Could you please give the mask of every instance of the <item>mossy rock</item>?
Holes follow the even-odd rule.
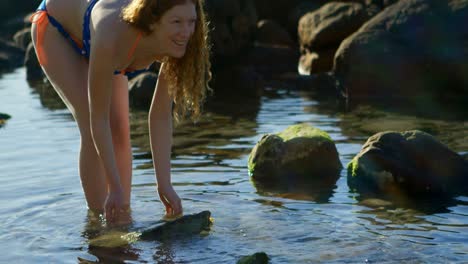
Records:
[[[416,130],[411,131],[399,132],[390,131],[378,133],[369,138],[362,148],[361,152],[348,164],[348,185],[362,194],[384,195],[412,197],[427,197],[435,194],[446,195],[467,191],[468,175],[468,162],[461,156],[451,150],[429,134]]]
[[[327,175],[334,182],[337,178],[342,166],[334,143],[329,135],[323,131],[306,124],[298,124],[289,127],[285,130],[277,134],[270,134],[264,135],[251,152],[248,162],[249,175],[256,181],[265,183],[280,182],[285,179],[289,180],[294,177],[300,180],[323,180],[323,175]]]

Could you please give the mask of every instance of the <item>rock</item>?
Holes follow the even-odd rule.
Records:
[[[138,242],[140,234],[136,232],[130,232],[130,233],[122,231],[116,230],[111,230],[105,234],[89,240],[88,243],[91,248],[95,247],[106,248],[110,248],[123,247],[133,243]]]
[[[304,75],[309,75],[315,73],[328,72],[332,70],[333,66],[333,62],[334,56],[336,49],[332,47],[332,49],[314,52],[307,52],[301,56],[299,61],[298,72]]]
[[[325,132],[306,124],[297,124],[289,127],[280,133],[264,135],[251,152],[248,162],[249,173],[254,180],[261,184],[269,185],[281,183],[285,181],[291,183],[297,180],[297,182],[314,182],[320,179],[319,181],[326,182],[330,181],[334,183],[342,166],[335,146],[329,135]]]
[[[256,42],[262,44],[266,45],[291,47],[295,46],[294,42],[289,35],[289,33],[279,24],[272,20],[262,20],[257,23]]]
[[[129,82],[129,96],[130,104],[132,107],[144,109],[149,109],[153,96],[158,75],[152,72],[145,72],[140,74],[134,78]]]
[[[293,10],[297,6],[305,0],[277,0],[273,1],[269,0],[254,0],[258,15],[259,19],[270,19],[275,21],[284,26],[287,26],[289,15]]]
[[[5,124],[6,120],[10,119],[11,117],[10,115],[2,113],[0,113],[0,127]]]
[[[269,263],[269,259],[266,253],[262,252],[258,252],[250,256],[245,256],[238,260],[237,264],[265,264]]]
[[[284,47],[280,47],[264,46],[256,45],[239,58],[239,64],[251,66],[266,79],[275,78],[279,74],[287,72],[293,72],[297,71],[297,62],[300,56],[298,50],[294,48]]]
[[[299,43],[302,51],[307,50],[311,51],[323,49],[328,49],[335,46],[338,46],[341,41],[357,30],[369,18],[362,4],[356,3],[352,3],[330,2],[319,9],[313,12],[308,13],[301,18],[299,22],[298,29]]]
[[[314,12],[320,8],[322,4],[316,1],[312,2],[302,1],[289,11],[288,16],[287,23],[286,27],[291,36],[294,36],[294,41],[297,41],[298,31],[298,25],[301,17],[310,12]]]
[[[26,70],[26,77],[29,82],[36,82],[41,81],[44,79],[45,75],[40,65],[32,42],[30,42],[27,47],[26,50],[25,54],[24,63]]]
[[[450,195],[468,190],[468,163],[459,155],[449,149],[430,135],[419,130],[400,132],[384,132],[378,133],[369,138],[362,148],[361,152],[348,164],[348,185],[362,194],[388,195],[397,197],[402,195],[406,197],[421,197],[435,195]]]
[[[25,51],[32,40],[31,33],[31,28],[28,27],[21,30],[16,33],[15,34],[13,38],[16,46],[17,47]]]
[[[264,81],[262,76],[256,72],[256,70],[251,66],[236,66],[238,65],[227,68],[219,69],[213,76],[213,80],[211,84],[215,92],[214,95],[216,96],[221,94],[225,95],[226,94],[230,96],[247,96],[251,98],[256,98],[260,97],[264,84],[263,86]]]
[[[156,240],[160,241],[168,239],[183,237],[187,237],[195,234],[199,234],[208,231],[212,223],[210,211],[204,211],[199,213],[190,215],[183,216],[173,221],[160,221],[150,227],[141,229],[134,231],[112,230],[104,234],[91,239],[88,244],[92,247],[105,247],[109,248],[118,247],[122,247],[136,242],[140,240]]]
[[[145,240],[162,240],[176,237],[181,236],[185,236],[202,233],[204,231],[208,231],[212,223],[211,212],[207,211],[204,211],[197,214],[187,215],[172,221],[161,223],[156,224],[152,226],[141,231],[140,239]]]
[[[388,207],[392,205],[392,202],[389,201],[376,198],[368,198],[359,202],[359,205],[368,206],[366,207],[375,208]]]
[[[464,0],[439,1],[425,0],[408,0],[398,2],[389,6],[362,26],[359,30],[343,41],[335,55],[334,64],[334,70],[342,86],[348,90],[350,100],[366,100],[377,99],[420,100],[424,98],[424,108],[437,106],[440,101],[460,102],[460,106],[468,103],[468,48],[468,28],[463,26],[468,20],[468,2]]]
[[[247,49],[253,44],[257,21],[257,15],[254,3],[249,0],[207,0],[205,3],[212,30],[210,36],[213,47],[212,56],[212,63],[215,69],[220,65],[224,65],[228,61],[234,59]]]
[[[398,2],[400,0],[383,0],[383,7],[387,7],[394,4]]]

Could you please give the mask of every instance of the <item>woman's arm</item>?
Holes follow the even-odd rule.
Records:
[[[161,200],[166,207],[166,211],[168,215],[178,215],[182,213],[182,208],[180,199],[173,189],[171,181],[171,167],[170,163],[172,142],[172,99],[169,94],[168,89],[168,83],[164,76],[163,70],[164,64],[162,64],[151,105],[149,115],[149,120],[150,140],[154,166],[158,185],[158,190]]]

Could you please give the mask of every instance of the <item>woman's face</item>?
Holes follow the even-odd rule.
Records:
[[[191,1],[186,1],[185,4],[175,6],[170,9],[161,17],[160,22],[155,26],[158,27],[159,39],[162,43],[158,43],[164,50],[167,56],[179,58],[184,56],[188,42],[194,32],[197,19],[197,16],[195,4]]]

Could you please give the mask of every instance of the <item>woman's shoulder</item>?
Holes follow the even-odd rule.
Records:
[[[131,38],[137,35],[137,33],[132,27],[122,20],[121,15],[121,11],[126,1],[112,0],[106,1],[99,1],[96,5],[91,14],[90,27],[91,32],[98,38],[104,38],[111,42],[114,41],[125,42],[126,38]]]
[[[127,53],[131,49],[138,35],[138,31],[123,21],[120,14],[123,7],[122,1],[106,0],[101,3],[97,3],[91,15],[90,27],[91,35],[91,47],[100,49],[104,48],[113,55],[113,59],[119,67],[128,63]],[[116,2],[121,2],[117,4]]]

